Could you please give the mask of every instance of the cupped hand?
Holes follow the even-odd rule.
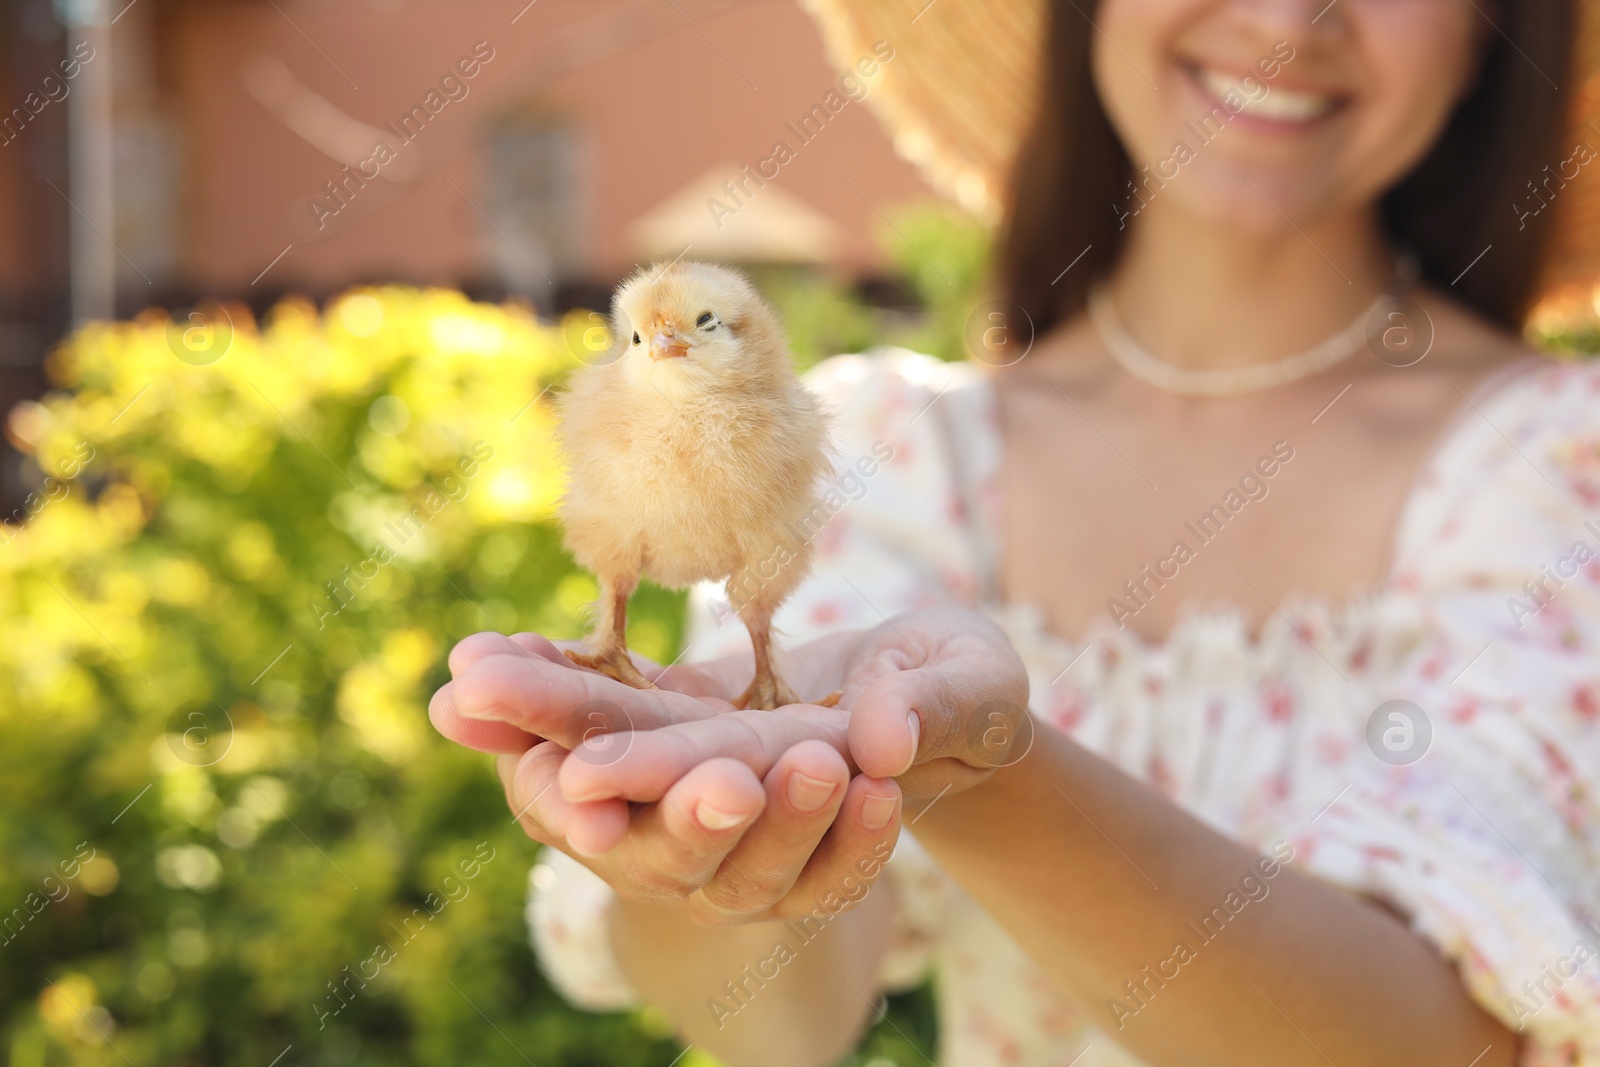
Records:
[[[1033,723],[1027,710],[1028,680],[1024,666],[1000,628],[977,612],[942,608],[902,613],[871,630],[831,637],[787,651],[784,668],[838,684],[844,695],[836,709],[797,704],[780,710],[728,713],[669,723],[657,719],[629,733],[578,739],[571,758],[563,764],[559,778],[563,794],[572,800],[657,800],[664,788],[710,758],[733,758],[764,774],[781,751],[807,737],[821,740],[847,758],[853,770],[898,781],[908,802],[923,802],[976,785],[1000,768],[1018,762],[1031,748]],[[721,679],[729,667],[718,662],[703,676]],[[664,692],[659,699],[665,708],[677,698]]]
[[[846,718],[834,708],[821,718],[732,711],[725,695],[742,690],[737,662],[668,670],[639,664],[663,689],[641,692],[570,664],[557,646],[536,635],[478,634],[460,643],[449,657],[453,679],[434,696],[429,715],[442,734],[466,746],[497,753],[497,766],[512,810],[529,836],[573,854],[628,898],[674,903],[701,922],[745,921],[802,914],[845,879],[874,878],[899,832],[900,794],[893,781],[852,774],[846,759]],[[632,795],[586,796],[581,788],[558,787],[566,768],[629,768]],[[700,746],[708,755],[688,768],[659,758],[651,745],[635,760],[634,744],[668,729],[678,731],[666,747]]]

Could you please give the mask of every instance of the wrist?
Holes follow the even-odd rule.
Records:
[[[948,787],[936,785],[930,790],[921,782],[907,792],[907,826],[914,822],[919,837],[934,836],[956,839],[968,836],[980,844],[994,839],[995,820],[1013,820],[1018,812],[1037,811],[1041,803],[1061,797],[1052,787],[1052,766],[1061,760],[1060,745],[1073,743],[1041,729],[1008,755],[1005,762],[988,770],[967,769],[974,779],[958,787],[948,774],[943,780]]]

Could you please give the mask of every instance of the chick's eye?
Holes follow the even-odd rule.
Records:
[[[709,324],[713,323],[714,315],[708,311],[703,313],[696,319],[696,327],[705,327]]]
[[[635,331],[632,335],[632,345],[639,345],[641,341],[639,334]]]

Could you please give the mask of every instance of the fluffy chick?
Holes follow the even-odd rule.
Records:
[[[743,275],[726,268],[693,261],[641,269],[621,285],[612,304],[613,346],[606,358],[577,370],[558,406],[570,484],[561,506],[568,549],[599,581],[600,597],[588,653],[566,653],[575,662],[642,689],[652,686],[630,660],[625,643],[626,604],[642,575],[673,589],[710,579],[727,579],[729,597],[751,634],[756,675],[737,706],[770,709],[801,701],[775,670],[770,631],[772,614],[810,570],[810,539],[795,536],[816,513],[818,481],[829,470],[827,423],[815,397],[798,382],[775,314]]]

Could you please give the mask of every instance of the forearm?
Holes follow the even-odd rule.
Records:
[[[611,909],[612,942],[625,975],[642,997],[672,1018],[685,1041],[706,1049],[734,1067],[817,1067],[834,1062],[854,1047],[866,1025],[877,996],[877,976],[886,945],[891,902],[888,888],[880,885],[855,908],[833,917],[819,933],[778,922],[709,927],[695,924],[677,912],[657,905],[618,900]]]
[[[1287,866],[1263,880],[1257,854],[1207,827],[1154,792],[1065,738],[1042,731],[1030,755],[973,790],[942,799],[917,820],[917,835],[949,873],[1017,938],[1099,1027],[1154,1066],[1279,1067],[1289,1064],[1358,1063],[1373,1066],[1507,1067],[1517,1059],[1515,1037],[1471,1002],[1452,967],[1385,910]],[[1207,928],[1197,925],[1232,895],[1238,906],[1241,879],[1252,872],[1268,891]]]

